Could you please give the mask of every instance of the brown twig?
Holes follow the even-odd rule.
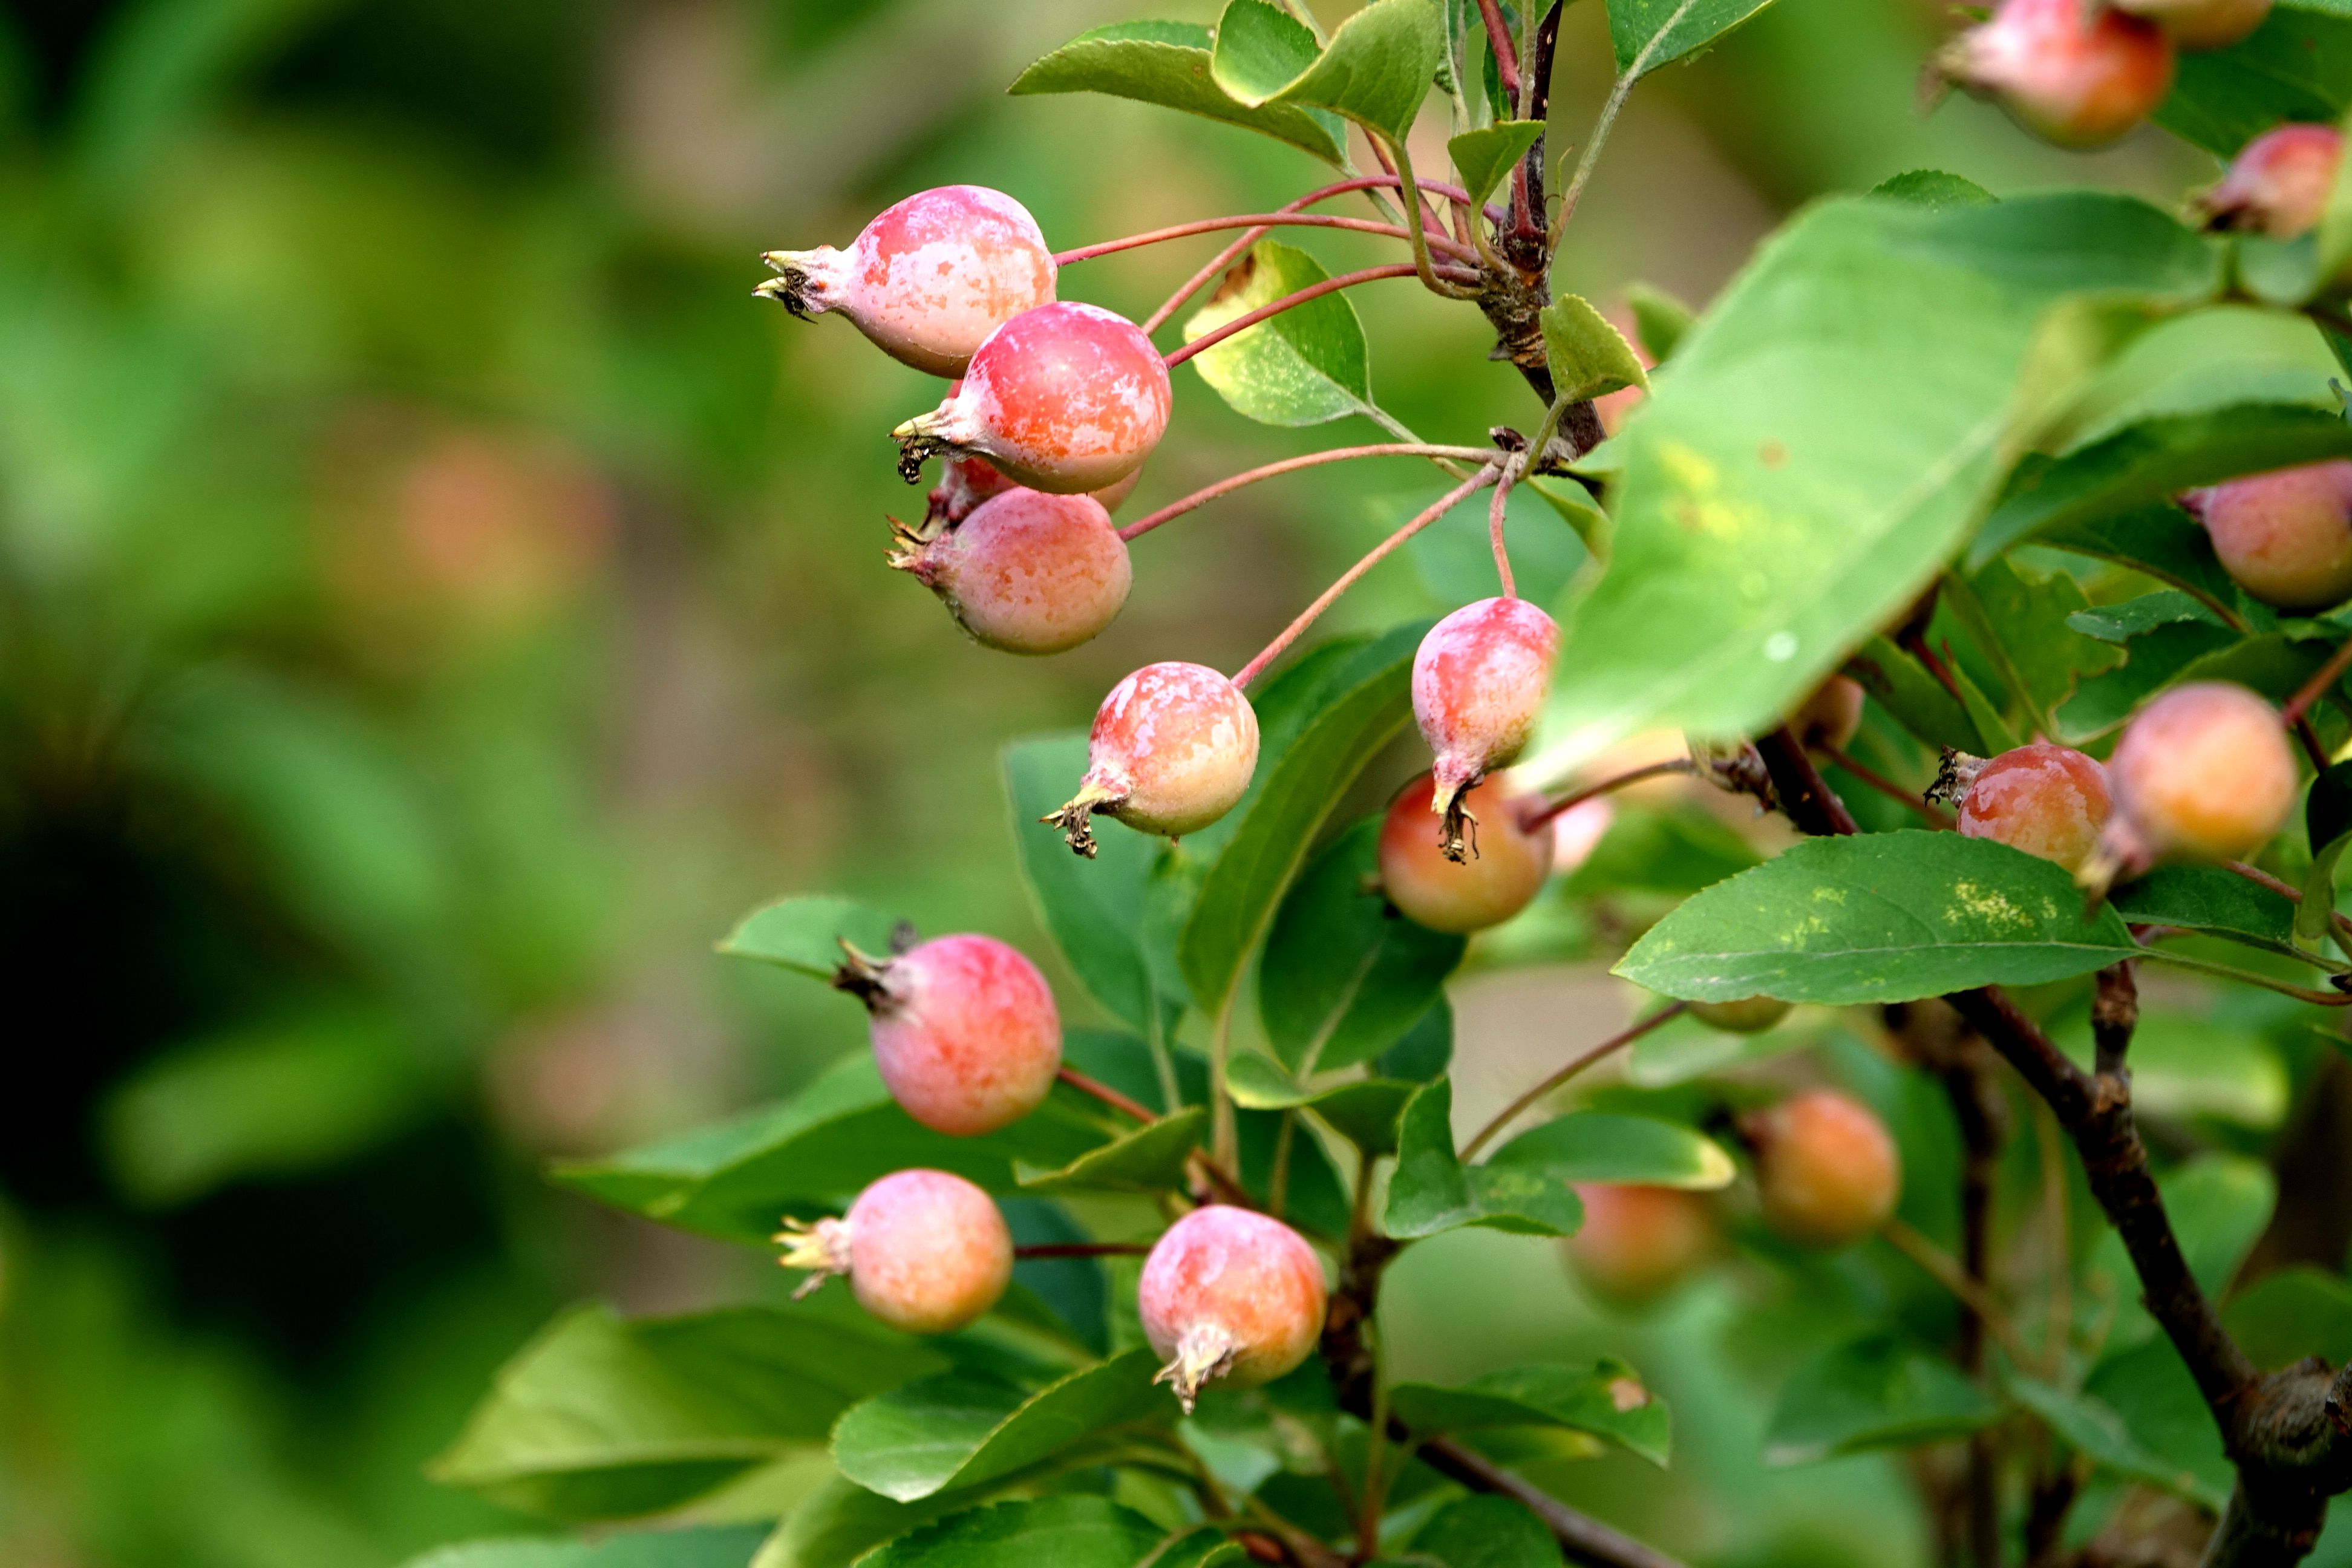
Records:
[[[1858,833],[1858,826],[1842,799],[1825,783],[1792,731],[1785,725],[1756,738],[1754,744],[1764,761],[1783,811],[1801,830],[1815,836],[1840,836]]]
[[[2297,725],[2312,705],[2336,684],[2352,666],[2352,638],[2347,638],[2310,679],[2294,692],[2282,710],[2282,722],[2290,727]]]
[[[1466,1163],[1524,1110],[1579,1073],[1646,1035],[1687,1009],[1689,1003],[1677,1000],[1649,1017],[1640,1021],[1578,1056],[1513,1100],[1491,1119],[1463,1146],[1457,1158]]]

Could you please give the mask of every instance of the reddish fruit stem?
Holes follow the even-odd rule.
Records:
[[[1696,772],[1695,763],[1687,757],[1650,764],[1608,779],[1546,804],[1541,809],[1522,821],[1522,831],[1533,833],[1580,805],[1633,784],[1655,777],[1672,774],[1687,774]]]
[[[1324,450],[1278,461],[1236,474],[1177,500],[1118,531],[1121,540],[1131,541],[1173,519],[1234,490],[1266,479],[1327,463],[1366,457],[1405,456],[1486,462],[1495,455],[1490,449],[1412,443],[1385,443]]]
[[[1505,531],[1507,503],[1517,468],[1511,465],[1507,465],[1496,486],[1489,510],[1489,528],[1491,546],[1497,571],[1502,598],[1510,599],[1517,598],[1514,577],[1508,557]],[[1492,0],[1486,0],[1491,7]]]
[[[2282,710],[2282,722],[2289,727],[2298,726],[2310,707],[2332,688],[2352,665],[2352,639],[2347,639],[2313,676],[2296,690]]]
[[[1042,1244],[1014,1247],[1013,1255],[1016,1259],[1074,1258],[1109,1256],[1143,1256],[1150,1251],[1150,1245],[1114,1243],[1066,1243],[1062,1244]]]
[[[1371,220],[1316,214],[1277,212],[1204,220],[1167,227],[1056,254],[1054,259],[1058,267],[1194,235],[1240,227],[1255,227],[1259,234],[1272,226],[1314,226],[1343,229],[1409,240],[1410,234],[1403,226]],[[1440,234],[1432,242],[1465,260],[1476,260],[1475,249]]]
[[[1418,276],[1418,269],[1413,264],[1395,264],[1368,268],[1328,279],[1251,311],[1163,355],[1164,362],[1171,370],[1193,356],[1272,317],[1336,291],[1361,283],[1386,279]],[[1471,281],[1477,275],[1456,268],[1436,269]]]
[[[1689,1004],[1679,999],[1659,1012],[1633,1025],[1570,1061],[1508,1104],[1476,1132],[1462,1149],[1457,1158],[1466,1163],[1523,1111],[1580,1071],[1631,1044],[1685,1011]]]
[[[1477,0],[1497,68],[1499,82],[1507,97],[1516,104],[1519,95],[1519,72],[1515,50],[1507,25],[1496,0]]]
[[[1243,689],[1292,645],[1330,605],[1367,572],[1416,533],[1430,525],[1469,494],[1496,481],[1500,465],[1489,465],[1461,483],[1376,546],[1333,584],[1261,652],[1232,678],[1235,686]]]
[[[1937,829],[1951,829],[1956,825],[1950,816],[1860,763],[1842,749],[1823,743],[1816,743],[1814,749],[1866,786],[1906,807]]]
[[[1058,1068],[1056,1076],[1059,1080],[1139,1121],[1149,1123],[1159,1120],[1158,1114],[1110,1087],[1065,1065]]]

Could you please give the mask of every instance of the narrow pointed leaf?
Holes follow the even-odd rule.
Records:
[[[1209,76],[1213,39],[1208,29],[1190,23],[1148,21],[1119,24],[1085,33],[1030,66],[1008,89],[1015,95],[1091,91],[1152,103],[1254,130],[1297,147],[1337,168],[1347,163],[1344,122],[1329,112],[1280,102],[1244,106],[1225,94]]]
[[[1238,1055],[1230,1065],[1228,1085],[1236,1104],[1247,1110],[1309,1110],[1369,1153],[1388,1153],[1396,1150],[1399,1121],[1404,1106],[1420,1086],[1413,1082],[1381,1078],[1358,1079],[1313,1089],[1302,1088],[1285,1077],[1273,1063],[1255,1055]]]
[[[1151,1384],[1160,1361],[1150,1349],[1139,1349],[1070,1374],[1034,1394],[977,1373],[955,1372],[906,1384],[857,1405],[844,1415],[833,1431],[832,1450],[844,1476],[896,1500],[909,1501],[943,1490],[968,1488],[1037,1463],[1109,1427],[1142,1421],[1173,1421],[1174,1402]]]
[[[1557,395],[1575,400],[1587,400],[1630,387],[1648,388],[1648,380],[1639,356],[1618,331],[1589,301],[1577,295],[1564,292],[1540,312],[1538,319]]]
[[[1515,1137],[1491,1156],[1486,1165],[1539,1172],[1556,1183],[1638,1184],[1696,1190],[1716,1190],[1730,1184],[1737,1168],[1721,1146],[1691,1129],[1649,1118],[1596,1111],[1579,1111],[1543,1122]]]
[[[880,955],[889,952],[897,924],[890,917],[853,900],[824,896],[790,897],[748,914],[719,946],[720,953],[768,963],[829,982],[843,962],[843,940],[868,954]]]
[[[1182,1190],[1184,1168],[1192,1150],[1199,1144],[1205,1125],[1206,1110],[1196,1107],[1144,1125],[1058,1168],[1042,1168],[1021,1163],[1014,1169],[1024,1191],[1046,1193],[1100,1188],[1142,1192]]]
[[[1436,0],[1376,0],[1346,18],[1319,52],[1306,26],[1283,10],[1262,0],[1232,0],[1220,17],[1210,71],[1216,84],[1235,101],[1252,107],[1278,102],[1327,109],[1399,142],[1406,136],[1444,54],[1444,20]]]
[[[1399,1384],[1391,1392],[1391,1410],[1415,1432],[1446,1432],[1533,1425],[1562,1426],[1600,1436],[1661,1466],[1667,1464],[1671,1445],[1671,1417],[1667,1408],[1626,1363],[1606,1359],[1588,1367],[1545,1365],[1519,1367],[1485,1374],[1459,1387],[1412,1382]]]

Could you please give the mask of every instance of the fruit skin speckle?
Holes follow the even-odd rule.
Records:
[[[1541,802],[1513,800],[1501,778],[1487,778],[1463,796],[1466,814],[1476,824],[1470,858],[1458,863],[1443,854],[1440,826],[1431,820],[1434,776],[1425,772],[1406,784],[1391,800],[1382,822],[1377,852],[1382,888],[1391,903],[1407,918],[1430,930],[1464,934],[1503,923],[1527,907],[1541,889],[1552,866],[1555,838],[1549,825],[1531,831],[1520,827],[1522,810]]]
[[[1089,640],[1118,616],[1133,581],[1129,554],[1102,504],[1088,495],[1055,496],[1016,486],[985,500],[956,525],[924,542],[905,531],[889,562],[934,590],[967,633],[984,646],[1018,654],[1043,655],[1063,651]]]
[[[871,1039],[880,1076],[897,1102],[921,1124],[951,1136],[973,1136],[995,1131],[1028,1114],[1049,1094],[1061,1064],[1061,1027],[1053,994],[1034,964],[1012,946],[987,936],[966,934],[938,938],[881,962],[853,954],[835,984],[861,996],[869,1009]]]
[[[1195,1209],[1169,1228],[1148,1255],[1139,1281],[1138,1309],[1147,1339],[1168,1363],[1162,1373],[1189,1413],[1202,1386],[1213,1380],[1235,1388],[1259,1385],[1296,1369],[1315,1348],[1324,1327],[1328,1296],[1321,1262],[1298,1234],[1278,1221],[1248,1209],[1214,1205]]]
[[[2072,748],[2036,742],[1999,754],[1979,768],[1958,802],[1957,827],[1963,836],[1995,840],[2074,871],[2090,857],[2113,809],[2106,771],[2097,761]]]
[[[1559,637],[1558,625],[1544,611],[1516,596],[1478,600],[1444,617],[1425,636],[1415,654],[1411,684],[1413,710],[1420,731],[1435,754],[1433,810],[1442,817],[1446,858],[1467,859],[1467,820],[1461,797],[1490,772],[1514,760],[1531,739],[1547,698]]]

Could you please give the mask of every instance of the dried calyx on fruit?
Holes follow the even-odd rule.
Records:
[[[1479,601],[1446,616],[1433,627],[1417,648],[1411,679],[1412,702],[1420,731],[1435,754],[1432,810],[1440,816],[1439,841],[1445,858],[1464,861],[1475,850],[1469,831],[1475,822],[1465,808],[1464,795],[1491,771],[1515,760],[1529,741],[1546,700],[1559,632],[1551,616],[1522,598],[1503,597]]]
[[[2325,213],[2343,157],[2343,135],[2336,128],[2322,124],[2293,123],[2279,126],[2249,142],[2231,164],[2222,180],[2198,198],[2197,205],[2213,227],[2261,233],[2281,239],[2294,239],[2316,228]]]
[[[1172,1225],[1151,1248],[1139,1279],[1138,1307],[1145,1334],[1156,1352],[1167,1360],[1157,1380],[1171,1383],[1183,1409],[1190,1414],[1202,1386],[1214,1379],[1234,1387],[1255,1387],[1299,1366],[1317,1343],[1324,1325],[1328,1294],[1321,1264],[1307,1242],[1283,1223],[1247,1209],[1214,1204],[1195,1210]]]
[[[2253,32],[2268,16],[2273,0],[2111,0],[2118,8],[2155,23],[2182,49],[2200,51],[2221,48],[2241,41]]]
[[[840,312],[887,353],[913,368],[941,376],[961,375],[982,342],[1003,322],[1054,300],[1057,268],[1037,226],[1022,204],[999,192],[973,185],[950,185],[910,195],[874,218],[846,251],[825,246],[804,251],[770,251],[761,258],[779,273],[754,292],[780,301],[798,318]]]
[[[1255,769],[1260,738],[1255,711],[1238,687],[1217,671],[1193,663],[1165,662],[1144,667],[1121,680],[1100,704],[1089,737],[1089,764],[1072,800],[1042,820],[1061,827],[1075,852],[1092,858],[1096,847],[1089,821],[1093,815],[1108,815],[1137,830],[1174,838],[1203,828],[1227,813],[1246,791]]]
[[[1465,934],[1499,924],[1522,911],[1540,890],[1551,868],[1556,839],[1549,824],[1530,829],[1521,824],[1542,805],[1534,798],[1513,799],[1501,778],[1488,778],[1462,796],[1465,817],[1479,824],[1477,855],[1463,862],[1446,857],[1428,826],[1435,786],[1433,773],[1423,773],[1393,796],[1383,819],[1377,848],[1381,888],[1391,905],[1414,922],[1433,931]]]
[[[901,443],[900,472],[911,484],[927,458],[943,452],[981,456],[1006,476],[1034,489],[1060,494],[1096,491],[1113,485],[1138,470],[1164,433],[1172,404],[1165,362],[1141,331],[1123,317],[1090,305],[1055,302],[1015,317],[992,332],[973,354],[961,384],[937,409],[903,423],[891,434]]]
[[[2210,487],[2193,498],[2217,556],[2229,575],[2252,596],[2277,608],[2303,612],[2325,610],[2352,596],[2352,460],[2336,459],[2242,477]]]
[[[2174,67],[2173,46],[2157,26],[2095,0],[2004,0],[1990,19],[1956,37],[1938,58],[1945,78],[1969,90],[1994,98],[2026,129],[2064,147],[2094,147],[2116,141],[2141,123],[2163,100],[2170,88]]]
[[[1089,640],[1115,618],[1127,598],[1132,577],[1129,552],[1102,505],[1089,495],[1057,496],[1015,486],[983,502],[954,527],[926,539],[895,521],[890,565],[907,572],[936,593],[967,633],[984,647],[1037,656],[1061,651]]]
[[[2097,761],[2076,750],[2051,743],[2038,742],[2017,747],[1987,761],[1948,751],[1932,796],[1950,799],[1958,807],[1958,830],[1965,836],[1993,840],[2074,870],[2091,855],[2112,813],[2106,772]]]
[[[788,1218],[775,1240],[782,1247],[782,1267],[812,1270],[794,1296],[806,1296],[834,1275],[846,1276],[861,1306],[877,1319],[908,1333],[939,1334],[960,1329],[983,1315],[1001,1299],[1012,1277],[1013,1240],[1001,1213],[986,1193],[962,1177],[935,1170],[908,1168],[884,1177],[864,1189],[843,1219],[823,1219],[811,1226]]]
[[[2119,876],[2136,875],[2161,860],[2242,858],[2258,849],[2284,822],[2298,788],[2297,770],[2279,711],[2254,692],[2231,683],[2207,681],[2183,684],[2159,695],[2129,723],[2105,767],[2115,807],[2095,849],[2078,871],[2077,880],[2096,898]]]
[[[1000,1129],[1027,1114],[1048,1096],[1061,1065],[1061,1028],[1052,992],[1034,964],[1010,945],[985,936],[966,934],[938,938],[886,959],[872,958],[842,942],[845,956],[833,984],[860,997],[869,1011],[871,1038],[880,1076],[895,1100],[918,1122],[950,1136],[974,1136]]]
[[[1856,1100],[1833,1090],[1812,1089],[1742,1120],[1741,1130],[1755,1153],[1760,1205],[1767,1222],[1787,1238],[1811,1247],[1837,1248],[1855,1244],[1876,1231],[1892,1215],[1901,1190],[1901,1155],[1881,1119]]]

